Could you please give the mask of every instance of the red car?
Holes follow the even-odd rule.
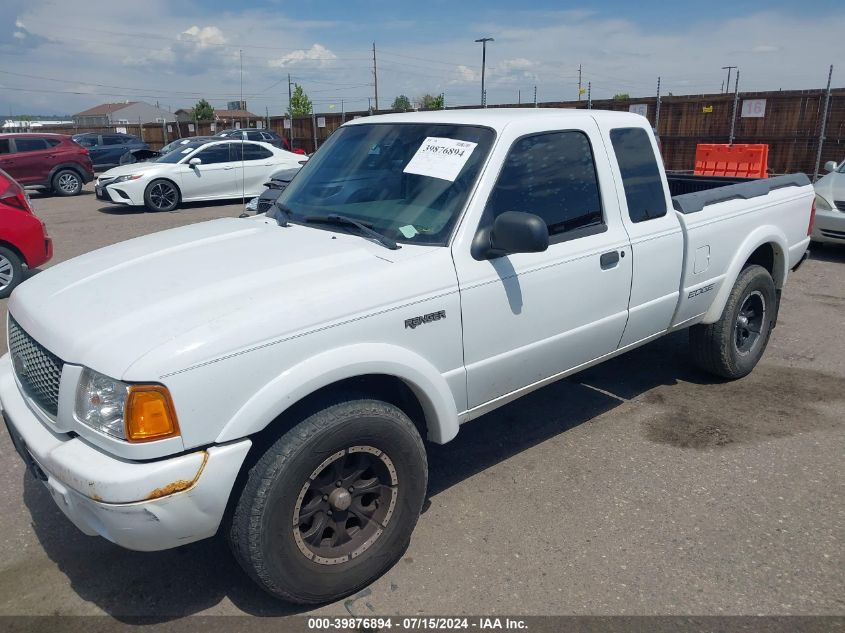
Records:
[[[12,290],[23,280],[23,264],[32,269],[50,260],[53,253],[52,240],[48,235],[43,221],[35,215],[24,190],[10,175],[0,169],[0,298],[8,297]]]
[[[74,142],[70,136],[58,134],[36,133],[0,134],[0,169],[4,170],[18,181],[22,186],[43,188],[62,196],[78,195],[82,190],[83,185],[93,180],[94,176],[93,166],[87,149]]]

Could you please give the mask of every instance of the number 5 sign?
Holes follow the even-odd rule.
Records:
[[[765,116],[766,104],[766,99],[753,99],[751,100],[743,100],[742,104],[741,117],[746,118],[761,118]]]

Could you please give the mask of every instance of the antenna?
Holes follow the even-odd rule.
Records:
[[[245,195],[245,181],[244,140],[246,135],[246,131],[241,131],[241,150],[240,154],[241,162],[242,200],[242,204],[245,210],[246,206]],[[243,100],[243,50],[239,49],[240,63],[240,106],[245,111],[245,104]]]

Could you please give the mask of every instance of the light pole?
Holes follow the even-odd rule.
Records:
[[[486,57],[486,43],[489,41],[494,41],[494,38],[488,37],[487,37],[474,40],[477,43],[482,43],[482,66],[481,89],[481,106],[486,109],[485,75]]]

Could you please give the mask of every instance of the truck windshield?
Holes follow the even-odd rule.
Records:
[[[305,165],[300,173],[280,196],[279,203],[287,209],[293,223],[317,215],[339,214],[358,221],[399,242],[433,245],[445,245],[492,145],[495,134],[488,128],[460,125],[397,123],[354,124],[337,130],[326,143]]]

